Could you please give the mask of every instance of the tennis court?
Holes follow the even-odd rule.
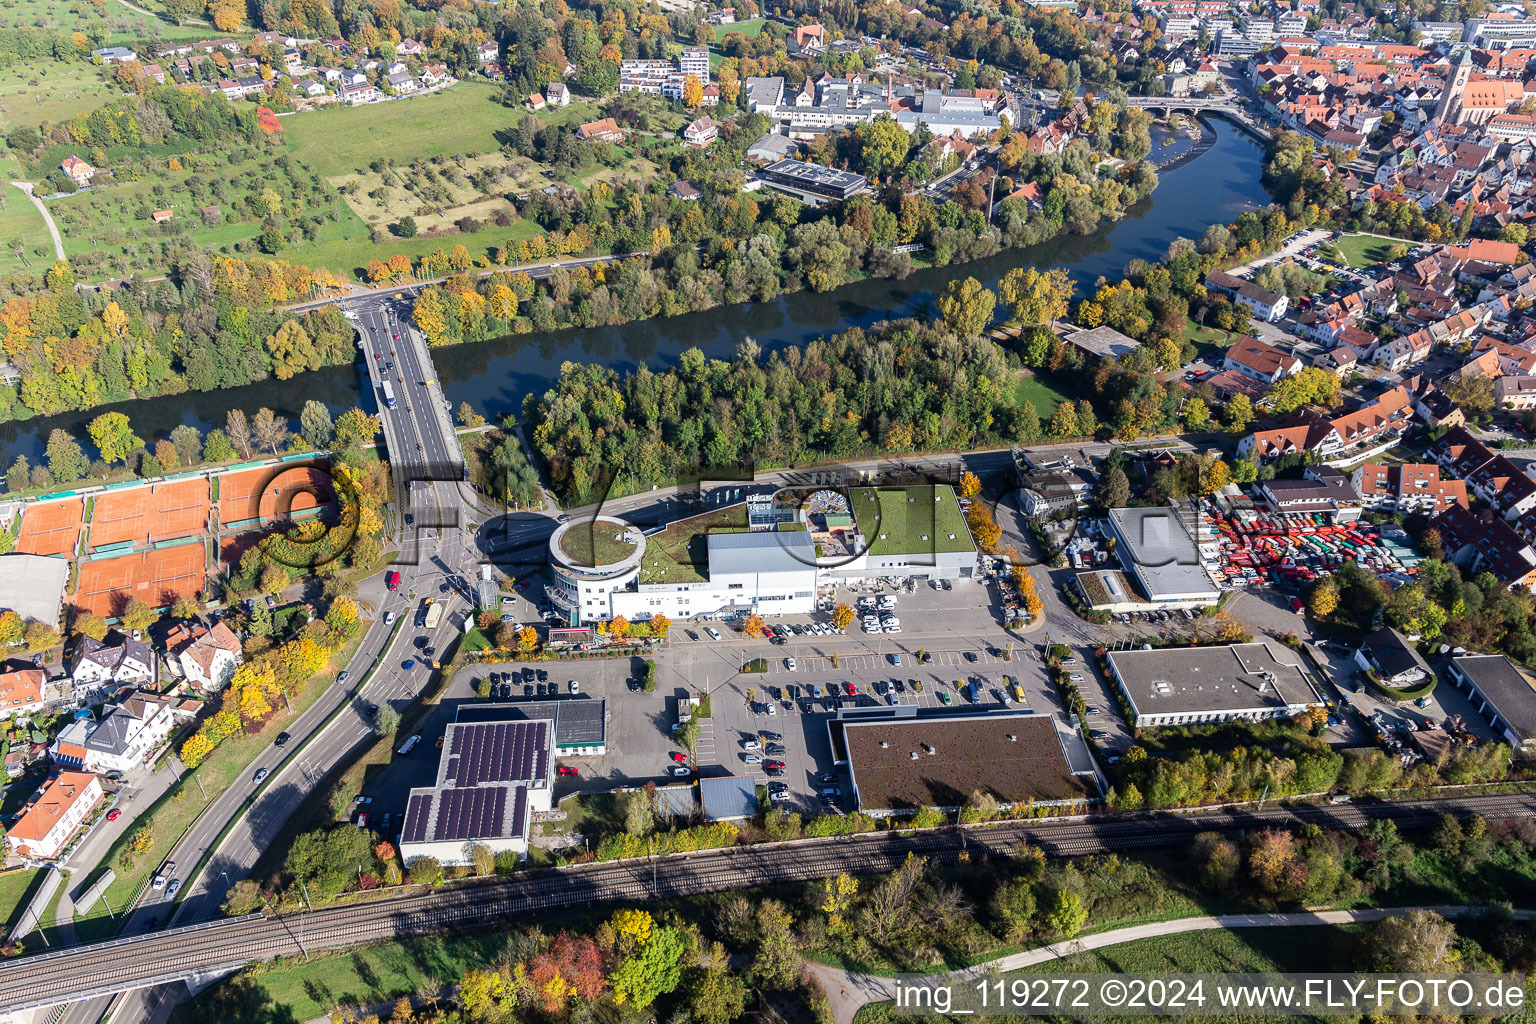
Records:
[[[58,501],[29,504],[23,513],[22,526],[16,549],[20,553],[44,555],[74,555],[83,520],[83,500],[78,497]]]
[[[271,467],[225,474],[220,481],[220,522],[226,525],[254,521],[269,522],[279,517],[302,512],[335,500],[331,480],[324,468],[312,465],[299,465],[284,467]]]
[[[179,597],[196,595],[202,591],[205,581],[205,543],[188,543],[168,548],[81,563],[75,604],[81,609],[105,617],[119,617],[129,600],[136,597],[153,606],[162,607],[172,604]]]
[[[203,478],[193,478],[105,493],[97,498],[92,518],[90,541],[93,548],[126,542],[156,542],[196,535],[206,530],[210,500],[209,482]]]

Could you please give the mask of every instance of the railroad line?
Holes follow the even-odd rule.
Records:
[[[1406,829],[1431,826],[1442,813],[1479,814],[1492,819],[1536,816],[1536,795],[1500,795],[1404,802],[1228,810],[1196,814],[1157,814],[1126,818],[1033,821],[919,833],[888,832],[709,851],[670,857],[549,869],[509,879],[469,884],[428,894],[277,916],[251,915],[62,950],[0,964],[0,1008],[11,1010],[43,1006],[236,969],[251,962],[346,948],[389,939],[486,929],[543,910],[593,908],[760,886],[811,881],[841,872],[860,875],[891,871],[913,853],[947,864],[967,853],[980,858],[1007,857],[1022,842],[1059,856],[1183,846],[1199,833],[1314,824],[1331,829],[1357,829],[1373,819],[1390,818]]]

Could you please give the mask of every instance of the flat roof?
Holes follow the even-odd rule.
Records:
[[[448,724],[438,779],[438,787],[470,787],[498,783],[541,783],[549,776],[550,724],[548,720],[528,721],[504,721]]]
[[[704,819],[715,821],[740,819],[754,817],[758,811],[758,804],[755,779],[751,777],[726,776],[702,778],[698,783]]]
[[[975,547],[953,489],[946,485],[916,485],[908,487],[851,489],[850,509],[864,538],[869,555],[902,555],[973,552]]]
[[[815,545],[804,531],[757,531],[759,532],[712,534],[707,539],[708,568],[711,576],[761,573],[816,572]]]
[[[1116,551],[1123,564],[1139,578],[1152,599],[1173,599],[1184,596],[1215,593],[1216,587],[1201,565],[1196,544],[1182,524],[1176,510],[1166,507],[1110,509],[1111,524],[1121,541]]]
[[[646,546],[637,581],[642,584],[703,582],[708,563],[707,539],[711,534],[747,531],[748,519],[745,502],[741,502],[671,523],[664,529],[645,537]]]
[[[457,723],[467,723],[546,720],[554,722],[555,747],[606,745],[606,699],[573,694],[570,699],[473,704],[465,704],[459,708],[455,719]]]
[[[1079,799],[1096,795],[1082,776],[1072,773],[1052,715],[1011,712],[973,715],[847,719],[842,722],[844,742],[861,809],[876,810],[959,806],[966,802],[973,791],[981,790],[1009,803]]]
[[[815,185],[843,190],[868,182],[863,175],[793,159],[782,159],[764,168],[764,173],[773,173],[806,185]]]
[[[559,541],[561,552],[580,565],[597,567],[621,563],[639,548],[632,535],[638,535],[639,530],[616,523],[588,519],[574,523],[564,531]]]
[[[1452,663],[1493,705],[1498,714],[1523,741],[1536,735],[1536,688],[1529,677],[1504,655],[1469,655],[1455,658]]]
[[[1064,340],[1071,344],[1104,358],[1119,358],[1132,352],[1139,346],[1140,342],[1108,326],[1100,326],[1089,330],[1081,330],[1068,334]]]
[[[0,610],[13,610],[24,619],[35,619],[48,623],[57,623],[69,575],[69,561],[64,558],[40,555],[13,553],[0,556]]]
[[[525,834],[528,813],[527,788],[521,785],[496,784],[471,788],[415,789],[409,793],[401,840],[405,843],[452,841],[472,842],[477,840],[503,838]]]
[[[1249,711],[1320,702],[1320,698],[1301,667],[1299,655],[1280,645],[1258,640],[1254,643],[1205,647],[1183,647],[1109,652],[1108,660],[1125,687],[1138,714],[1170,714]]]

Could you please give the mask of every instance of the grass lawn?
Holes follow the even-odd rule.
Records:
[[[1079,953],[1018,971],[1018,975],[1213,973],[1256,973],[1336,970],[1338,964],[1353,962],[1352,950],[1362,930],[1357,926],[1325,927],[1265,928],[1185,933],[1149,939]],[[893,1004],[887,1002],[868,1005],[855,1016],[855,1024],[885,1024],[894,1020],[959,1021],[960,1017],[917,1017],[895,1013]],[[1224,1014],[1218,1019],[1233,1022],[1312,1019],[1292,1017],[1264,1017]],[[1108,1018],[1118,1022],[1167,1021],[1169,1017],[1118,1015]],[[1010,1023],[1024,1018],[999,1017]]]
[[[13,126],[38,125],[46,121],[57,123],[94,109],[120,94],[107,80],[100,69],[86,63],[71,61],[38,60],[15,65],[0,72],[0,118]]]
[[[618,527],[608,523],[593,522],[589,525],[577,523],[567,530],[561,540],[561,548],[564,554],[582,565],[602,566],[617,563],[630,556],[636,549],[636,544],[621,534]]]
[[[1204,358],[1229,345],[1232,340],[1232,333],[1219,328],[1203,326],[1186,316],[1185,337],[1195,345],[1200,357]]]
[[[325,223],[315,243],[303,240],[287,246],[279,255],[284,258],[360,277],[371,259],[387,260],[395,252],[418,258],[441,248],[448,250],[456,244],[464,244],[473,258],[488,254],[508,243],[544,234],[538,225],[528,221],[515,221],[505,228],[491,226],[469,234],[449,234],[438,237],[392,238],[378,245],[373,242],[370,229],[349,208],[339,221]]]
[[[23,869],[0,874],[0,932],[7,936],[17,924],[25,907],[44,876],[44,869]]]
[[[1015,389],[1015,407],[1019,406],[1026,401],[1032,402],[1042,421],[1049,420],[1058,404],[1063,401],[1069,400],[1069,396],[1060,392],[1038,376],[1027,376],[1019,379]]]
[[[400,164],[435,155],[488,153],[500,148],[496,133],[512,130],[520,114],[498,104],[493,86],[472,81],[460,83],[440,93],[356,107],[336,107],[284,117],[283,123],[293,154],[325,177],[361,172],[376,158],[389,158]],[[573,104],[558,114],[569,115],[581,105]]]
[[[734,32],[738,32],[750,38],[758,37],[767,23],[767,19],[760,18],[740,21],[733,24],[713,26],[715,34],[716,41],[721,41],[726,36]]]
[[[223,742],[194,772],[188,772],[138,822],[150,828],[155,840],[150,850],[126,867],[118,860],[118,853],[137,829],[131,830],[114,846],[92,875],[93,879],[109,866],[117,873],[106,893],[106,901],[119,910],[131,900],[207,804],[218,798],[235,780],[245,774],[256,757],[271,744],[272,739],[308,707],[331,685],[339,668],[329,668],[316,676],[292,702],[293,715],[274,715],[259,732],[239,735]],[[115,936],[118,923],[112,920],[101,900],[82,917],[77,918],[77,929],[82,942],[101,941]],[[344,665],[360,641],[354,639],[331,664]]]
[[[1361,268],[1375,265],[1390,260],[1390,250],[1396,245],[1406,245],[1411,247],[1414,243],[1407,240],[1368,234],[1345,235],[1331,246],[1339,252],[1348,267]]]

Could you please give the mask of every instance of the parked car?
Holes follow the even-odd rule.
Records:
[[[121,811],[118,809],[111,809],[106,816],[106,820],[110,822],[118,820],[121,815]]]
[[[576,776],[579,774],[578,769],[572,766],[560,765],[562,766],[558,766],[558,774],[562,776]]]
[[[684,765],[673,765],[670,769],[670,773],[674,776],[681,777],[691,775],[691,769]]]

